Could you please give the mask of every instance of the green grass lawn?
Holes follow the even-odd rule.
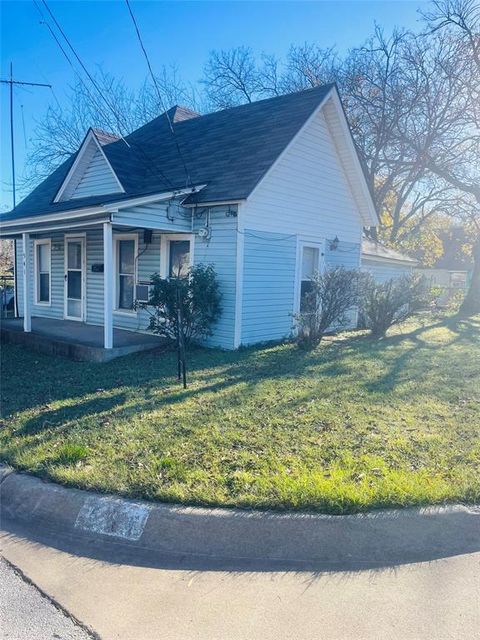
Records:
[[[290,344],[231,352],[196,350],[190,356],[189,388],[184,391],[175,379],[175,354],[137,354],[105,364],[77,363],[58,357],[43,356],[9,345],[2,347],[2,381],[3,415],[0,443],[0,457],[17,468],[68,485],[151,499],[197,504],[308,510],[343,513],[382,507],[480,499],[480,317],[461,323],[424,317],[395,328],[386,339],[375,343],[362,334],[345,334],[325,341],[314,352],[305,352]]]

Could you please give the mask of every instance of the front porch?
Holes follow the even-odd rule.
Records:
[[[1,330],[1,338],[3,342],[22,344],[35,351],[52,355],[59,355],[82,361],[106,362],[115,358],[137,352],[157,349],[165,346],[165,341],[161,337],[115,328],[113,330],[113,343],[111,348],[104,348],[104,327],[73,321],[39,317],[31,317],[31,331],[25,333],[23,318],[2,319]]]

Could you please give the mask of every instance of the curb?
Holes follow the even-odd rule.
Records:
[[[383,566],[430,560],[455,555],[480,551],[480,506],[458,505],[383,511],[343,516],[293,513],[287,514],[232,509],[187,507],[138,501],[62,487],[0,466],[1,514],[3,519],[35,531],[56,531],[59,535],[101,544],[120,543],[134,550],[165,556],[200,557],[222,560],[270,561],[284,563],[308,563],[340,567],[358,565]]]

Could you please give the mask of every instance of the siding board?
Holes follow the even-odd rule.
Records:
[[[111,169],[108,165],[100,150],[97,149],[85,170],[82,176],[70,197],[73,199],[96,195],[102,195],[116,193],[121,191]]]
[[[297,240],[312,241],[325,247],[324,262],[327,268],[342,265],[350,269],[359,268],[362,227],[363,222],[325,118],[321,111],[309,124],[259,185],[241,210],[245,227],[245,250],[243,274],[242,321],[241,343],[245,344],[288,337],[292,333],[294,307],[297,249]],[[330,251],[329,243],[336,235],[341,240],[337,251]]]
[[[405,265],[370,260],[363,258],[362,263],[361,270],[372,275],[376,282],[383,283],[393,278],[398,278],[412,273],[413,269],[412,267]]]
[[[222,296],[222,315],[213,329],[213,335],[206,340],[206,345],[230,349],[234,349],[235,315],[236,283],[237,220],[234,216],[227,216],[227,207],[214,207],[210,211],[211,238],[206,241],[195,235],[194,263],[213,264],[216,271]],[[198,232],[200,228],[205,225],[205,216],[194,219],[194,232]]]

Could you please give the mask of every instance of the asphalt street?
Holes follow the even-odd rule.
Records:
[[[4,640],[92,640],[92,636],[57,607],[34,586],[25,579],[0,557],[0,637]]]

